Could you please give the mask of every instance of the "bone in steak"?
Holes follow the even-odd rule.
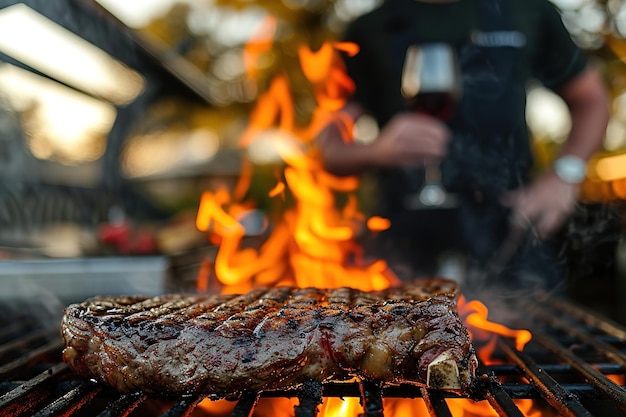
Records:
[[[72,370],[84,377],[97,379],[120,391],[141,390],[149,394],[172,395],[191,393],[207,393],[228,396],[243,392],[295,387],[309,378],[323,382],[353,379],[412,384],[467,393],[478,363],[468,334],[456,311],[457,286],[453,282],[437,278],[420,280],[378,292],[364,292],[348,288],[326,289],[286,287],[259,288],[242,295],[169,295],[151,298],[141,297],[96,297],[68,307],[62,320],[63,357]]]

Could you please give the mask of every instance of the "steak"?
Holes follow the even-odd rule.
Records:
[[[242,295],[193,295],[173,294],[150,298],[137,296],[97,297],[67,307],[62,321],[63,359],[76,374],[108,384],[119,391],[136,391],[165,396],[195,393],[209,393],[219,396],[232,396],[244,391],[256,391],[295,387],[309,379],[325,382],[353,379],[414,384],[431,388],[467,393],[473,378],[477,362],[468,334],[456,311],[457,286],[454,282],[436,278],[419,280],[379,292],[364,292],[349,288],[329,289],[287,287],[259,288]]]

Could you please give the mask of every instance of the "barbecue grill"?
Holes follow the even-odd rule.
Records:
[[[538,299],[518,299],[509,303],[504,316],[518,328],[522,326],[532,331],[533,338],[522,351],[517,351],[511,340],[498,336],[491,364],[481,363],[475,397],[500,416],[524,416],[514,399],[532,399],[534,408],[546,416],[622,416],[626,414],[626,391],[623,386],[626,372],[626,329],[568,300],[545,297]],[[211,396],[185,396],[178,398],[152,398],[140,392],[121,394],[91,380],[83,380],[72,373],[61,359],[61,343],[57,318],[54,314],[42,317],[47,308],[30,305],[27,309],[22,302],[5,302],[0,309],[0,416],[202,416],[211,415],[198,405],[203,399],[213,400]],[[239,397],[230,399],[233,405],[230,415],[240,417],[254,416],[259,399],[269,397],[298,398],[293,414],[297,417],[315,416],[323,397],[356,397],[361,399],[364,417],[385,417],[384,398],[408,398],[424,403],[432,416],[453,416],[449,403],[461,398],[456,394],[405,385],[395,386],[373,383],[318,383],[311,380],[298,389],[255,393],[242,393]]]

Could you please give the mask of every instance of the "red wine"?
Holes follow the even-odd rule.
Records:
[[[408,101],[409,108],[417,112],[427,114],[437,118],[443,121],[450,119],[454,114],[456,103],[456,98],[455,94],[448,92],[424,92],[418,94]]]

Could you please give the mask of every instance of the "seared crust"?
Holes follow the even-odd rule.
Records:
[[[242,295],[167,295],[159,297],[97,297],[67,307],[62,323],[63,358],[76,373],[105,383],[120,391],[142,390],[147,393],[166,395],[190,393],[210,393],[220,395],[232,395],[244,390],[256,391],[295,386],[307,379],[323,381],[357,378],[395,383],[411,383],[466,393],[476,367],[476,359],[466,330],[456,312],[457,287],[453,282],[440,279],[427,279],[379,292],[363,292],[348,288],[328,289],[284,287],[260,288]],[[457,364],[456,384],[444,383],[439,377],[429,381],[429,365],[444,353],[447,360]]]

